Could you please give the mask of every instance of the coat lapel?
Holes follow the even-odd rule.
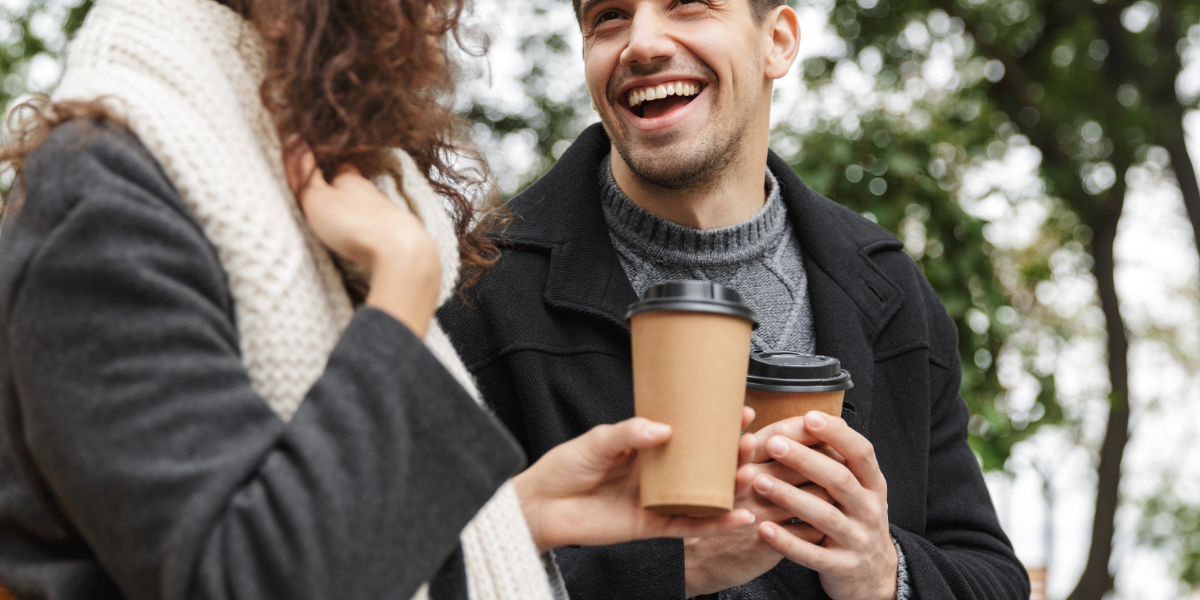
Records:
[[[869,257],[876,252],[901,248],[902,244],[889,233],[852,211],[827,199],[807,188],[786,163],[772,152],[767,163],[781,185],[781,194],[805,256],[805,265],[818,354],[838,358],[852,377],[855,386],[847,391],[843,416],[855,430],[865,434],[870,430],[874,377],[874,340],[903,303],[904,291],[881,272]]]
[[[624,317],[627,306],[638,299],[620,264],[610,238],[601,207],[599,175],[600,161],[610,152],[610,141],[600,125],[594,125],[583,132],[546,176],[509,203],[512,211],[517,217],[505,236],[510,242],[519,241],[543,245],[551,250],[551,262],[544,297],[546,305],[580,312],[626,328]]]

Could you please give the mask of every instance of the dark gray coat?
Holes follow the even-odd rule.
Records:
[[[872,442],[888,484],[889,514],[893,535],[903,549],[915,598],[1029,598],[1028,578],[1000,527],[974,455],[967,444],[968,409],[958,394],[961,377],[955,326],[926,280],[895,237],[866,219],[808,189],[774,153],[769,160],[805,256],[818,353],[839,358],[856,383],[846,396],[844,419]],[[545,177],[510,203],[514,223],[499,240],[504,253],[496,267],[461,301],[448,304],[438,313],[486,398],[533,458],[597,425],[633,417],[630,340],[622,315],[636,296],[614,252],[601,210],[598,166],[611,144],[599,124],[586,130]],[[560,549],[557,556],[573,600],[684,598],[683,543],[662,539],[598,548]],[[755,582],[747,598],[825,598],[815,573],[786,560]]]
[[[477,406],[418,338],[396,320],[372,308],[359,309],[291,423],[283,423],[253,390],[240,358],[232,298],[218,257],[157,164],[136,139],[118,129],[69,123],[56,130],[27,163],[23,206],[7,218],[0,241],[0,552],[0,581],[23,598],[85,599],[284,598],[410,598],[421,583],[432,578],[435,598],[467,597],[457,534],[497,488],[522,465],[523,455],[503,429]]]

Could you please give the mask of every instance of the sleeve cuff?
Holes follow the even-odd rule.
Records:
[[[908,575],[905,555],[898,541],[893,536],[892,541],[896,550],[898,559],[897,578],[897,587],[896,600],[909,600],[911,597],[911,588]]]
[[[553,597],[553,600],[569,600],[569,595],[567,591],[565,581],[559,568],[555,560],[553,550],[541,555],[541,559],[549,581]]]

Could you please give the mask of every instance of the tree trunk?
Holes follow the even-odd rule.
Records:
[[[1093,270],[1107,327],[1108,368],[1111,382],[1110,409],[1105,437],[1099,455],[1097,493],[1090,548],[1083,576],[1067,600],[1099,600],[1113,589],[1114,579],[1109,567],[1115,528],[1115,516],[1118,505],[1122,458],[1129,437],[1128,370],[1127,362],[1128,340],[1119,305],[1115,284],[1114,244],[1124,201],[1125,190],[1122,184],[1109,191],[1110,196],[1097,213],[1093,228]]]
[[[1197,251],[1200,251],[1200,185],[1198,185],[1195,169],[1186,145],[1185,137],[1181,135],[1178,139],[1168,145],[1167,149],[1170,155],[1172,168],[1175,173],[1182,196],[1187,214],[1193,228]]]

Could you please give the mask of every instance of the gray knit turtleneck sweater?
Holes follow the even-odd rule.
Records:
[[[623,268],[638,295],[652,285],[671,280],[690,279],[710,281],[727,285],[737,290],[757,315],[760,324],[751,338],[754,350],[787,350],[813,354],[815,345],[803,257],[774,176],[767,169],[765,181],[767,200],[763,208],[747,221],[720,229],[700,230],[670,222],[654,215],[635,204],[620,190],[613,179],[610,160],[602,159],[600,176],[602,207],[611,238]]]

